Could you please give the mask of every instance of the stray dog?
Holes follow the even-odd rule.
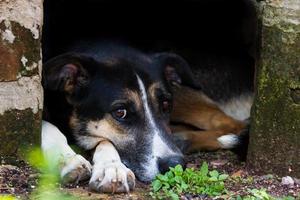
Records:
[[[195,80],[189,66],[185,60],[176,54],[168,53],[160,53],[147,55],[129,47],[112,44],[92,44],[86,43],[71,48],[65,53],[51,59],[43,65],[43,84],[45,96],[42,132],[42,149],[46,157],[59,166],[62,179],[66,182],[75,182],[89,178],[89,187],[93,190],[100,192],[127,192],[135,188],[135,177],[142,181],[147,182],[151,181],[157,174],[166,172],[169,168],[179,164],[184,166],[184,158],[181,150],[176,144],[183,140],[187,151],[210,150],[234,148],[240,141],[239,134],[243,132],[247,124],[226,115],[217,104],[202,93],[200,87]],[[81,155],[75,153],[68,144],[74,142],[86,151],[92,151],[91,163]]]

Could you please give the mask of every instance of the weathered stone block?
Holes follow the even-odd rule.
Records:
[[[280,175],[290,175],[300,177],[300,95],[299,97],[300,89],[300,5],[298,0],[271,0],[262,3],[261,34],[261,52],[257,67],[256,76],[256,96],[252,112],[252,123],[248,156],[248,166],[257,171],[263,173],[276,173]]]
[[[43,103],[43,96],[41,82],[41,44],[40,39],[42,23],[43,1],[39,0],[22,1],[16,0],[0,1],[0,144],[0,156],[9,156],[24,155],[29,147],[40,144],[41,112]]]

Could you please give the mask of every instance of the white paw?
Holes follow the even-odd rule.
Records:
[[[237,135],[229,133],[230,134],[224,135],[222,136],[217,138],[218,141],[221,147],[221,148],[226,149],[231,149],[238,145],[239,143],[239,137]]]
[[[89,161],[88,161],[83,157],[80,155],[76,154],[76,155],[70,157],[66,159],[63,166],[61,170],[61,174],[62,182],[65,183],[77,183],[80,181],[88,179],[91,175],[92,167]]]
[[[134,189],[135,185],[135,176],[133,172],[129,169],[122,163],[118,161],[116,162],[112,162],[100,165],[94,165],[93,168],[92,176],[89,183],[89,186],[92,190],[100,192],[115,193],[128,192],[133,189]]]

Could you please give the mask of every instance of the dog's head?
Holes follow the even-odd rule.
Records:
[[[125,58],[95,59],[87,55],[75,53],[69,53],[57,57],[49,61],[44,65],[43,78],[44,87],[48,90],[56,91],[64,94],[67,102],[73,107],[73,113],[69,120],[69,124],[79,144],[86,149],[93,149],[103,138],[112,142],[118,151],[123,163],[132,170],[141,181],[149,181],[154,178],[157,173],[167,171],[169,167],[178,164],[184,165],[183,155],[173,141],[171,132],[168,126],[169,115],[172,110],[172,96],[171,87],[175,84],[184,84],[191,87],[195,87],[188,65],[182,58],[174,54],[162,53],[131,60]]]

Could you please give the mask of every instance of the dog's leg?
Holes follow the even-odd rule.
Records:
[[[171,126],[172,131],[177,136],[177,140],[179,144],[186,148],[187,152],[201,151],[206,150],[211,151],[221,149],[229,149],[234,148],[240,145],[240,138],[247,128],[247,123],[235,119],[227,115],[210,99],[201,92],[182,86],[178,86],[174,91],[174,108],[171,117],[171,122],[175,122],[180,125]]]
[[[89,185],[91,189],[96,191],[103,192],[110,192],[114,193],[123,192],[128,192],[135,187],[135,176],[133,172],[129,169],[122,163],[119,155],[113,144],[108,141],[103,141],[98,144],[95,150],[93,158],[93,162],[94,162],[92,174]]]
[[[90,177],[92,168],[90,163],[84,158],[82,156],[75,153],[68,144],[65,136],[60,131],[57,127],[48,122],[43,121],[42,126],[42,150],[45,157],[50,167],[57,167],[58,165],[60,171],[60,175],[64,183],[72,183],[87,179]]]
[[[181,123],[189,125],[195,127],[199,129],[208,130],[218,130],[223,132],[224,134],[229,133],[237,134],[241,133],[243,129],[248,125],[241,121],[236,120],[231,117],[227,115],[209,98],[199,91],[194,90],[183,86],[180,86],[174,90],[174,100],[173,111],[171,115],[171,122]]]
[[[212,151],[220,149],[230,149],[236,147],[239,143],[239,136],[236,135],[231,133],[225,133],[222,131],[191,131],[187,130],[183,131],[176,132],[173,133],[175,138],[179,140],[181,140],[182,145],[185,145],[185,150],[184,148],[185,153],[190,153],[198,151]]]

